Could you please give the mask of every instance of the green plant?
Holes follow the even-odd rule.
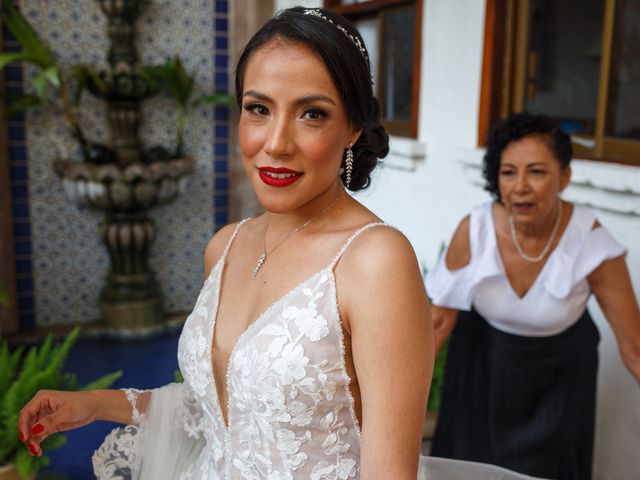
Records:
[[[235,100],[228,94],[217,93],[200,95],[194,98],[195,74],[187,72],[179,57],[175,56],[159,66],[147,66],[142,69],[142,74],[151,86],[167,94],[175,102],[178,115],[176,133],[176,146],[174,156],[179,157],[183,155],[184,135],[189,115],[203,105],[210,103],[221,103],[230,104]]]
[[[442,387],[444,378],[449,341],[447,339],[440,350],[436,359],[432,379],[427,406],[427,410],[432,411],[439,411],[441,400]]]
[[[31,457],[19,441],[16,427],[19,411],[36,392],[42,389],[75,390],[90,390],[107,388],[123,374],[119,371],[106,375],[80,388],[75,375],[64,371],[64,365],[67,357],[79,334],[79,328],[77,327],[59,344],[54,344],[52,336],[48,335],[44,342],[39,346],[31,347],[26,354],[23,347],[10,351],[6,340],[0,344],[0,465],[7,463],[14,463],[21,478],[25,479],[50,462],[46,454],[39,457]],[[65,442],[64,436],[60,434],[49,436],[41,446],[46,451],[62,446]]]
[[[18,9],[9,1],[5,1],[0,10],[0,19],[22,48],[21,52],[9,52],[0,54],[0,69],[15,61],[23,61],[33,66],[37,72],[31,82],[33,93],[7,95],[7,115],[11,116],[37,106],[46,106],[60,100],[64,118],[74,138],[79,142],[85,159],[97,157],[96,150],[106,159],[113,156],[105,147],[94,144],[88,141],[82,131],[79,114],[77,110],[82,94],[90,79],[97,88],[104,88],[102,80],[90,69],[82,65],[73,66],[68,74],[64,73],[54,54]]]
[[[428,401],[427,410],[432,411],[438,411],[440,407],[442,388],[445,371],[449,340],[447,339],[442,346],[435,361]],[[421,268],[423,279],[426,279],[428,271],[426,264],[422,262]],[[438,258],[441,256],[445,249],[445,243],[441,242],[438,251]]]
[[[26,94],[9,96],[7,108],[8,114],[13,114],[35,106],[47,104],[51,101],[51,88],[61,97],[64,115],[72,130],[79,128],[79,122],[70,97],[67,86],[70,79],[65,78],[54,54],[36,32],[19,10],[8,1],[4,3],[0,12],[0,18],[23,50],[19,52],[11,52],[0,54],[0,69],[15,61],[23,61],[32,65],[38,70],[31,83],[34,94]]]

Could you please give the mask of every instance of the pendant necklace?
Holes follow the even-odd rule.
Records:
[[[545,246],[538,256],[532,257],[526,254],[519,241],[517,232],[515,226],[515,221],[512,214],[510,214],[508,219],[512,238],[515,247],[521,258],[530,263],[539,263],[546,257],[557,235],[561,223],[562,213],[562,201],[558,198],[558,213],[550,236]]]
[[[263,247],[263,252],[258,259],[253,271],[252,279],[255,279],[260,270],[266,261],[269,255],[274,251],[288,239],[295,234],[307,227],[313,222],[328,212],[336,203],[341,194],[339,193],[329,206],[315,216],[305,222],[301,225],[290,232],[278,243],[269,251],[267,251],[266,244],[266,237],[268,226],[265,232]]]

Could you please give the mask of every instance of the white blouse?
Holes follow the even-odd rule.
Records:
[[[454,271],[448,269],[445,262],[446,250],[441,256],[435,268],[428,273],[426,281],[427,290],[435,305],[461,310],[468,310],[472,307],[494,327],[507,333],[525,336],[548,336],[560,333],[575,323],[584,311],[591,292],[587,277],[603,262],[626,254],[626,249],[616,241],[604,227],[593,228],[596,217],[586,208],[576,205],[568,224],[558,244],[548,257],[544,266],[531,288],[521,298],[516,294],[510,284],[498,250],[492,211],[492,200],[476,207],[471,211],[469,228],[471,257],[469,264]]]

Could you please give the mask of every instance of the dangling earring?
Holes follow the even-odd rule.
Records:
[[[348,189],[350,186],[353,169],[353,158],[352,143],[350,143],[346,153],[345,164],[345,172],[346,176],[345,185]]]

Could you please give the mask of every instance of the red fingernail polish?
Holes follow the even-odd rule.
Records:
[[[27,438],[25,434],[21,431],[19,433],[19,438],[20,442],[24,442],[26,439]]]
[[[29,443],[28,446],[29,449],[32,454],[37,456],[38,455],[38,451],[36,447],[33,443]]]
[[[37,435],[43,432],[44,431],[44,427],[40,424],[36,424],[31,430],[31,432],[33,435]]]

